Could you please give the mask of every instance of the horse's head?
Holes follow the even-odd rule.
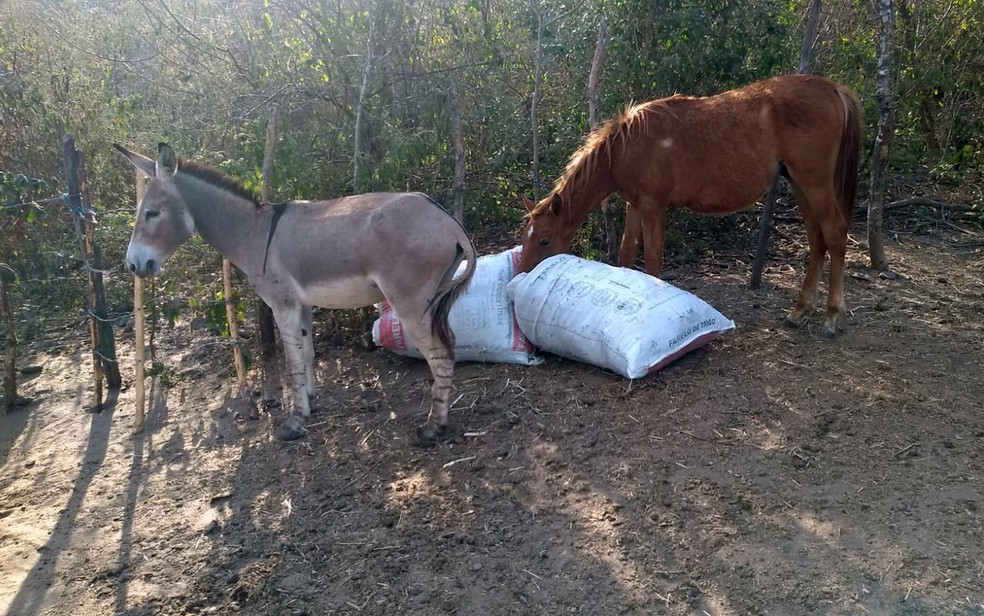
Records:
[[[133,165],[151,178],[144,195],[138,206],[135,225],[126,255],[127,268],[139,277],[154,277],[160,272],[162,263],[183,243],[191,236],[195,229],[195,225],[186,203],[174,182],[174,176],[177,171],[177,159],[170,146],[162,142],[158,147],[158,155],[156,161],[131,152],[118,145],[114,145]]]
[[[528,211],[528,221],[523,231],[521,260],[519,268],[519,272],[529,272],[545,259],[554,255],[569,252],[573,231],[567,206],[559,194],[552,193],[544,198],[539,204],[535,204],[524,195],[523,199]]]

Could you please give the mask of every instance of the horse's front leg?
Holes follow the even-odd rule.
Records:
[[[634,266],[639,253],[639,246],[642,241],[642,228],[637,209],[632,203],[627,203],[623,235],[620,246],[618,266],[630,268]]]
[[[665,239],[666,213],[667,207],[665,203],[659,203],[652,200],[641,200],[638,205],[640,225],[642,231],[645,262],[645,269],[648,274],[658,278],[661,272],[664,255]]]
[[[306,364],[305,339],[310,337],[311,332],[304,329],[304,308],[295,300],[282,300],[275,303],[273,310],[274,316],[281,334],[288,373],[290,381],[293,400],[293,412],[278,430],[278,438],[282,440],[294,440],[303,436],[306,418],[310,415],[308,377],[310,369]]]

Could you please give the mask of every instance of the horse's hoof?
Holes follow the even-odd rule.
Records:
[[[450,429],[447,425],[439,426],[434,426],[428,423],[418,428],[417,433],[417,445],[421,447],[430,447],[436,444],[450,433]]]
[[[791,315],[784,317],[783,324],[784,326],[790,329],[799,329],[802,324],[802,317],[795,318]]]
[[[306,432],[303,419],[296,415],[291,415],[279,428],[277,434],[277,438],[282,441],[292,441],[301,438]]]
[[[839,332],[838,324],[839,320],[838,318],[828,318],[825,322],[821,330],[821,334],[824,338],[831,339],[836,338]]]

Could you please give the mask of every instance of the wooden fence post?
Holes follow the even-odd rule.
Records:
[[[96,223],[94,209],[90,209],[89,215],[84,217],[85,227],[85,250],[89,280],[91,301],[90,307],[97,332],[98,345],[97,350],[102,366],[102,372],[110,390],[119,390],[123,384],[116,352],[114,331],[108,317],[102,269],[102,258],[101,249],[94,239]],[[79,182],[83,202],[94,208],[87,180],[86,165],[84,152],[77,150]]]

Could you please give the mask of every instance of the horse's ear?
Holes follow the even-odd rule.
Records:
[[[154,161],[142,155],[131,152],[122,146],[114,143],[113,147],[127,159],[135,167],[151,178],[155,177],[156,171],[156,165]]]
[[[158,152],[156,164],[156,169],[157,177],[162,178],[168,178],[174,175],[177,170],[177,158],[173,150],[168,144],[162,142],[158,144]]]
[[[555,193],[551,201],[550,206],[550,210],[553,215],[560,215],[562,211],[563,202],[559,195]]]
[[[532,201],[525,195],[522,195],[523,201],[527,211],[531,213],[537,204]]]

